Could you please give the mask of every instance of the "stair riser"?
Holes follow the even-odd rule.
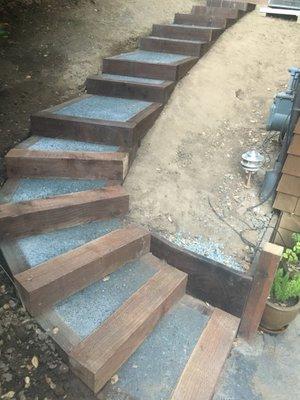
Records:
[[[112,81],[97,79],[91,77],[87,79],[86,86],[87,92],[91,94],[124,98],[142,100],[160,103],[165,104],[168,100],[174,88],[174,84],[171,84],[162,86],[158,86],[143,84],[132,83],[128,82]]]
[[[198,57],[200,58],[204,52],[203,46],[205,46],[201,44],[176,42],[171,42],[162,38],[161,40],[153,39],[149,37],[146,37],[141,39],[140,43],[140,47],[142,50],[158,52],[162,52],[179,54],[183,54],[189,56]]]
[[[165,64],[154,64],[124,60],[112,59],[105,59],[103,65],[103,72],[106,73],[135,76],[138,77],[150,78],[174,81],[181,79],[195,63],[197,60],[192,60],[183,64],[178,65],[172,64],[169,65]]]
[[[190,40],[198,40],[208,42],[215,40],[220,35],[221,31],[214,31],[209,28],[205,29],[199,29],[175,26],[159,25],[153,25],[152,36],[164,37],[169,38],[175,39]]]
[[[102,199],[101,198],[89,201],[90,193],[86,191],[81,201],[77,201],[78,194],[74,194],[74,204],[71,204],[71,199],[68,205],[59,204],[59,198],[57,198],[51,203],[51,199],[35,201],[31,211],[27,205],[26,210],[22,215],[22,204],[16,204],[14,208],[9,205],[11,210],[11,215],[6,210],[8,206],[0,206],[0,236],[4,238],[29,235],[73,226],[92,221],[111,218],[124,215],[129,211],[129,196],[126,195]],[[7,215],[1,219],[2,211]],[[18,215],[14,215],[17,208],[19,210]],[[50,205],[45,207],[45,202]]]
[[[51,117],[53,116],[33,115],[31,118],[31,127],[30,129],[32,134],[43,136],[57,137],[58,136],[62,138],[91,142],[130,147],[134,145],[136,140],[134,129],[124,124],[117,125],[112,123],[111,126],[102,124],[92,121],[88,122],[88,121],[81,122],[80,120],[73,120]]]
[[[7,174],[9,178],[23,178],[30,177],[34,178],[49,177],[75,178],[82,179],[108,179],[117,181],[121,183],[126,175],[128,166],[121,161],[84,160],[76,159],[48,159],[29,157],[6,157]]]
[[[192,15],[214,17],[237,19],[241,18],[245,13],[244,11],[236,9],[228,8],[211,8],[203,6],[193,6],[192,11]]]
[[[174,20],[174,24],[193,25],[204,26],[209,27],[213,27],[225,29],[226,27],[230,26],[230,22],[226,18],[218,17],[213,16],[213,17],[203,15],[203,16],[199,15],[187,14],[176,14]]]
[[[94,393],[97,393],[120,367],[136,350],[151,332],[165,313],[185,294],[186,284],[186,278],[184,278],[176,285],[160,305],[155,310],[151,310],[150,315],[140,323],[140,326],[136,329],[132,335],[128,336],[127,340],[122,342],[113,356],[101,368],[96,371],[92,371],[79,363],[78,363],[74,357],[69,358],[72,367],[72,371],[92,389]]]
[[[241,10],[247,12],[254,10],[256,6],[257,5],[249,3],[241,2],[235,2],[228,0],[207,0],[207,6],[211,7],[215,7],[230,8]]]
[[[81,257],[81,264],[68,273],[50,281],[43,285],[40,278],[40,284],[33,288],[28,287],[27,283],[38,279],[35,275],[41,276],[42,271],[36,270],[41,267],[36,267],[32,270],[28,270],[15,276],[22,298],[27,308],[32,315],[37,315],[46,310],[59,301],[68,297],[110,274],[123,265],[149,252],[150,244],[150,234],[145,234],[126,244],[118,248],[112,243],[104,252],[91,244],[88,251],[94,252],[93,259],[85,262],[84,254],[77,257]],[[58,262],[62,268],[65,263],[72,263],[72,255],[68,260],[66,256],[63,261]],[[76,257],[73,258],[76,263]]]

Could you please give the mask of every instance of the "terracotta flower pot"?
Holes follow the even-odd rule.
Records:
[[[300,310],[300,299],[299,297],[297,304],[293,306],[289,307],[284,307],[274,303],[267,301],[260,325],[268,330],[276,332],[276,331],[280,331],[292,322],[296,317]]]

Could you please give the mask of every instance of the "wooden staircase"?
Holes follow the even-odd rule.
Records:
[[[1,251],[24,304],[27,309],[68,355],[73,372],[95,393],[102,389],[104,395],[117,400],[120,395],[141,400],[170,399],[204,400],[212,398],[218,378],[231,347],[239,325],[239,319],[225,312],[207,305],[185,294],[187,275],[153,256],[150,252],[150,233],[141,227],[127,225],[124,218],[129,208],[129,197],[121,186],[143,137],[158,117],[177,83],[209,48],[225,29],[253,8],[251,4],[211,0],[207,7],[195,6],[190,14],[176,14],[173,24],[154,25],[150,37],[140,39],[140,50],[104,59],[102,74],[88,77],[86,85],[88,94],[31,116],[31,137],[5,155],[8,179],[0,193],[0,219]],[[119,377],[109,383],[115,373]]]

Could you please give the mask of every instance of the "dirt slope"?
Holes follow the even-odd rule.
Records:
[[[11,34],[8,39],[0,39],[0,153],[0,176],[4,174],[1,161],[4,153],[28,135],[28,126],[30,114],[73,97],[82,92],[87,75],[98,71],[102,57],[135,48],[139,38],[149,32],[153,23],[160,23],[172,20],[175,12],[189,12],[193,4],[198,4],[199,0],[134,0],[130,1],[118,0],[44,0],[41,2],[27,1],[28,4],[35,3],[27,8],[18,7],[11,12],[12,17],[1,18],[1,22],[9,22]]]
[[[192,249],[211,256],[218,251],[218,243],[224,246],[220,253],[234,256],[246,268],[251,256],[251,247],[217,217],[209,204],[208,197],[215,210],[252,243],[256,244],[270,217],[270,207],[265,205],[247,213],[246,208],[258,202],[257,193],[262,174],[258,174],[252,190],[245,190],[243,183],[243,175],[239,165],[242,153],[252,147],[258,147],[266,137],[265,124],[272,98],[287,82],[289,75],[287,71],[288,67],[300,64],[300,27],[296,22],[262,17],[255,11],[244,18],[226,32],[178,86],[159,120],[143,142],[125,185],[131,197],[131,219],[143,224]],[[278,147],[270,140],[263,149],[269,161]],[[231,260],[219,254],[216,259],[231,264]],[[203,244],[203,237],[210,241]]]

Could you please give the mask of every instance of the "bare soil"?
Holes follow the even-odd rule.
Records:
[[[224,33],[211,49],[193,68],[187,77],[180,82],[164,111],[144,140],[125,183],[131,199],[131,219],[161,233],[165,236],[197,251],[197,245],[202,252],[212,255],[211,242],[220,246],[222,257],[217,256],[218,260],[233,264],[232,255],[243,268],[248,269],[253,253],[271,217],[271,201],[250,211],[246,209],[259,203],[258,194],[265,170],[271,165],[278,150],[277,135],[266,133],[266,122],[273,96],[285,87],[289,78],[288,67],[300,65],[300,26],[293,21],[261,17],[256,11],[249,14]],[[265,155],[266,162],[263,168],[254,178],[252,188],[246,189],[244,183],[244,173],[240,166],[242,152],[255,148]],[[207,239],[207,245],[200,244]]]
[[[4,178],[3,156],[14,145],[28,136],[29,118],[31,114],[74,97],[84,91],[84,83],[87,76],[98,71],[103,57],[135,49],[139,38],[149,33],[153,23],[162,23],[171,21],[176,12],[189,12],[197,0],[170,0],[166,1],[156,0],[133,0],[129,2],[122,0],[35,0],[17,0],[9,2],[0,1],[1,16],[0,23],[8,23],[9,39],[0,38],[0,177]],[[15,8],[8,6],[16,4]]]

